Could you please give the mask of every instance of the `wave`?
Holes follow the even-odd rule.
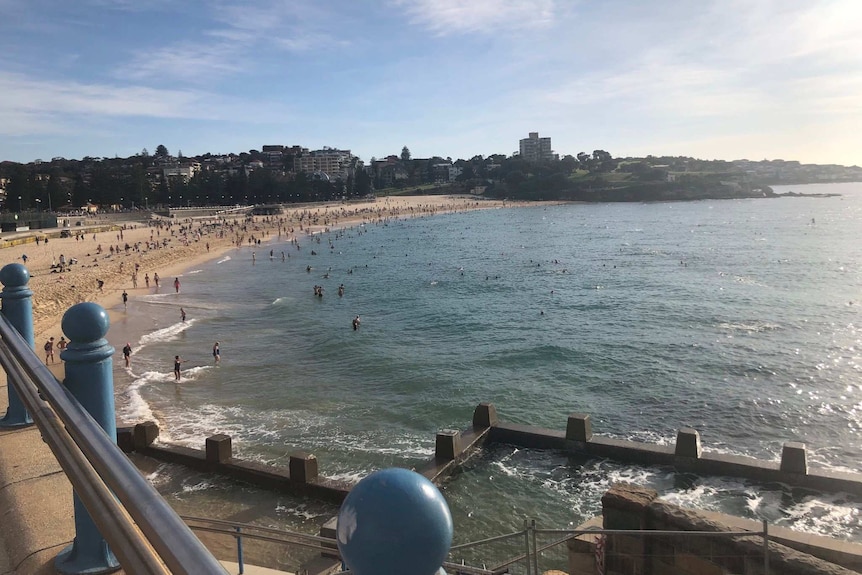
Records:
[[[162,293],[162,292],[147,294],[139,297],[138,299],[142,301],[151,302],[156,302],[164,298],[175,295],[174,292],[167,292]]]
[[[225,263],[231,260],[232,259],[231,256],[227,255],[229,256],[225,256],[217,261],[216,264],[220,264]]]
[[[138,347],[140,348],[152,343],[159,343],[177,340],[180,335],[197,322],[194,318],[184,322],[179,322],[170,326],[152,332],[141,337],[138,343]]]
[[[129,385],[125,391],[120,397],[121,401],[117,402],[121,407],[117,408],[117,414],[119,419],[130,422],[154,421],[158,424],[159,422],[147,401],[143,397],[141,393],[142,388],[154,382],[162,380],[162,375],[157,372],[146,372],[137,376],[129,369],[125,370],[133,377],[133,381]]]
[[[716,325],[719,329],[738,332],[751,332],[755,333],[778,330],[782,328],[780,325],[766,321],[756,320],[747,321],[743,320],[738,322],[723,322]]]

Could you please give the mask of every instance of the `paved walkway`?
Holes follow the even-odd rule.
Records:
[[[43,440],[37,426],[33,426],[15,429],[0,429],[0,542],[0,575],[55,575],[54,560],[63,549],[72,543],[74,536],[74,517],[72,499],[72,487],[52,452]],[[8,404],[8,394],[4,373],[0,368],[0,416],[5,415]],[[243,572],[249,575],[290,575],[276,570],[246,565]],[[239,574],[238,564],[222,561],[229,574]]]
[[[4,528],[0,534],[0,574],[54,574],[53,562],[58,553],[72,542],[74,535],[74,517],[72,507],[72,488],[61,468],[35,426],[16,429],[0,429],[0,515]],[[0,391],[0,413],[5,415],[8,399],[5,376]]]

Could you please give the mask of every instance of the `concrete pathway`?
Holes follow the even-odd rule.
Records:
[[[74,516],[72,500],[72,487],[55,457],[43,440],[37,426],[14,429],[0,429],[0,542],[0,575],[55,575],[54,562],[56,557],[74,539]],[[5,415],[8,404],[8,394],[4,373],[0,368],[0,416]],[[249,575],[284,575],[286,573],[245,564],[243,572]],[[231,575],[239,573],[238,564],[224,561],[222,563]]]

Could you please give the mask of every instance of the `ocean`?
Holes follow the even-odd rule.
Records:
[[[810,466],[859,471],[862,466],[862,183],[777,187],[778,192],[833,193],[841,196],[658,203],[535,205],[396,220],[298,238],[299,248],[285,240],[236,250],[181,275],[182,291],[177,295],[166,277],[160,292],[133,299],[124,315],[147,333],[136,342],[131,371],[114,361],[119,420],[132,423],[153,419],[161,426],[161,440],[202,449],[205,437],[217,433],[231,434],[236,457],[286,466],[289,452],[305,450],[318,456],[321,476],[355,480],[380,467],[417,465],[432,456],[437,430],[467,427],[478,402],[493,402],[501,420],[563,430],[570,412],[591,413],[596,434],[672,445],[681,426],[699,429],[705,450],[777,460],[786,441],[805,442]],[[732,513],[803,531],[861,541],[860,501],[846,494],[817,493],[726,477],[698,477],[663,468],[575,458],[554,452],[493,445],[472,458],[442,489],[453,513],[457,543],[518,530],[526,517],[546,528],[571,528],[600,512],[600,496],[613,482],[628,481],[655,488],[667,499],[688,506]],[[338,511],[334,505],[274,494],[168,465],[151,464],[148,476],[182,513],[257,522],[311,533]],[[182,383],[173,383],[173,356],[184,357]],[[214,341],[220,342],[222,362],[215,367],[211,352]],[[362,317],[358,331],[350,326],[355,315]],[[108,336],[118,352],[125,342]]]

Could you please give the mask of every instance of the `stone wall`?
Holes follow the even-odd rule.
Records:
[[[703,514],[659,500],[654,490],[631,485],[621,484],[613,487],[602,497],[603,513],[603,528],[608,530],[685,531],[711,532],[717,535],[696,535],[680,536],[671,534],[647,535],[632,533],[604,534],[604,575],[765,575],[767,567],[764,557],[764,540],[759,534],[739,535],[730,526],[708,518]],[[787,575],[850,575],[857,572],[769,540],[768,547],[768,573]],[[570,540],[570,574],[596,573],[595,550],[595,536]]]

